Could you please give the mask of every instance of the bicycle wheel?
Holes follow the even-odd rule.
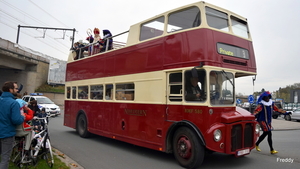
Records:
[[[17,167],[26,169],[30,167],[32,164],[31,158],[30,154],[25,154],[25,150],[24,152],[25,147],[25,143],[24,138],[19,138],[15,140],[15,143],[12,150],[11,157],[10,161],[16,165]],[[28,153],[30,153],[29,151]]]
[[[16,138],[15,143],[12,150],[10,161],[16,165],[18,166],[20,164],[22,155],[22,140],[17,139]]]
[[[54,163],[54,161],[52,149],[51,144],[49,138],[47,138],[44,145],[45,155],[44,155],[46,162],[48,165],[48,166],[52,168]]]

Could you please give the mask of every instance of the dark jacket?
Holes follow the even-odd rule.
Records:
[[[18,102],[14,100],[14,97],[12,93],[8,92],[3,92],[0,98],[0,138],[5,138],[15,136],[16,132],[16,126],[22,124],[24,120],[24,116],[21,115],[20,110],[20,106]]]
[[[104,42],[99,43],[104,47],[100,50],[102,51],[106,51],[107,41],[108,41],[108,48],[107,50],[111,50],[113,47],[113,39],[108,37],[112,37],[112,35],[110,31],[105,29],[104,31],[103,29],[103,36],[104,34],[103,41]],[[110,39],[107,39],[108,38]]]
[[[198,100],[200,99],[196,97],[196,95],[198,92],[201,96],[202,94],[202,93],[199,87],[200,86],[194,86],[196,87],[192,86],[188,86],[186,89],[186,91],[185,100],[190,101]]]
[[[34,116],[38,116],[39,112],[40,114],[40,110],[38,106],[39,105],[32,106],[34,105],[29,104],[31,105],[28,105],[29,108],[34,111]]]

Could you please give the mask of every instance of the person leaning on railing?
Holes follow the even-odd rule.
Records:
[[[114,47],[112,47],[113,43],[113,39],[111,38],[112,36],[111,32],[109,30],[105,29],[104,31],[103,29],[103,34],[104,36],[101,42],[100,40],[99,42],[102,47],[101,50],[101,52],[107,51],[105,50],[110,50]]]

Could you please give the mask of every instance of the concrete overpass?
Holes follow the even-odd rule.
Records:
[[[0,38],[0,90],[5,81],[17,81],[18,85],[23,84],[23,89],[21,92],[22,95],[26,91],[30,93],[34,92],[36,88],[43,84],[47,82],[48,77],[49,65],[50,60],[46,57],[41,56],[36,52],[27,48],[23,47],[4,39]]]

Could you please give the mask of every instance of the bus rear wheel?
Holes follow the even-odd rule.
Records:
[[[175,133],[173,140],[173,152],[176,159],[181,166],[186,168],[191,169],[199,167],[202,163],[204,158],[205,150],[204,152],[204,147],[201,145],[200,140],[193,131],[186,127],[180,127]]]
[[[77,120],[76,126],[76,130],[80,137],[86,138],[90,136],[90,134],[87,129],[87,120],[85,115],[84,114],[80,114]]]

